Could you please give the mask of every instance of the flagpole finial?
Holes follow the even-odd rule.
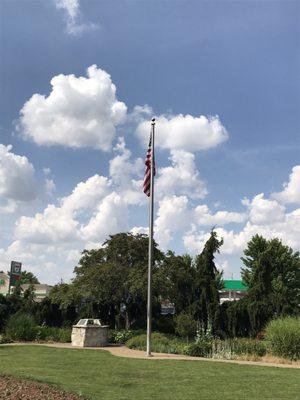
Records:
[[[155,118],[151,118],[153,119],[151,120],[152,124],[155,124]]]

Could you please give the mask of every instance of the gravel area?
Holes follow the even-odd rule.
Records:
[[[3,400],[84,400],[83,397],[61,391],[61,390],[53,388],[46,384],[23,379],[19,379],[0,375],[0,399]]]

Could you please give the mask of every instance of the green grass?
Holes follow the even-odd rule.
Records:
[[[127,359],[113,356],[106,351],[49,348],[42,346],[2,346],[0,348],[0,373],[47,382],[64,390],[84,395],[93,400],[144,400],[149,399],[170,400],[211,400],[253,399],[257,400],[276,399],[300,399],[300,371],[295,369],[241,365],[204,361],[144,360]]]

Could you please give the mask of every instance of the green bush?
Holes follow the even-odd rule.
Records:
[[[171,334],[175,334],[175,323],[173,315],[160,315],[160,316],[154,319],[152,325],[152,330],[155,331],[162,333]]]
[[[232,349],[232,353],[235,355],[251,355],[261,357],[265,355],[266,353],[266,347],[264,342],[259,340],[252,339],[246,339],[240,338],[238,339],[234,339],[230,342]]]
[[[6,338],[8,337],[4,335],[0,335],[0,344],[10,343],[12,341],[8,338]]]
[[[116,343],[123,344],[127,342],[130,339],[135,336],[137,336],[145,332],[142,330],[117,330],[109,329],[108,335],[108,339],[109,343]]]
[[[130,330],[109,330],[109,342],[112,343],[124,343],[128,340],[134,336],[134,332]]]
[[[12,315],[8,321],[5,332],[8,339],[15,341],[21,340],[22,341],[31,341],[36,338],[37,330],[37,326],[32,316],[25,314],[21,313],[17,313]]]
[[[300,359],[300,318],[286,317],[270,321],[266,328],[266,340],[267,346],[271,353],[277,356],[287,358],[292,360],[296,360]]]
[[[224,359],[232,359],[237,356],[246,355],[261,357],[266,354],[266,347],[263,341],[248,339],[241,339],[225,340],[215,339],[209,334],[198,334],[196,342],[188,344],[182,339],[174,336],[157,333],[153,333],[151,347],[154,352],[177,354],[182,354],[191,356],[206,357],[210,357]],[[134,349],[146,351],[146,333],[138,336],[133,337],[126,342],[126,346],[132,349]]]
[[[142,334],[137,336],[133,337],[126,342],[126,346],[132,349],[145,350],[146,350],[147,336],[146,334]],[[154,348],[159,347],[165,347],[169,344],[169,340],[167,336],[163,334],[157,332],[153,332],[151,336],[151,342],[153,351],[157,351],[159,350],[154,350]]]
[[[151,340],[151,348],[153,352],[165,353],[174,354],[184,354],[184,350],[186,343],[182,339],[175,337],[171,335],[161,334],[163,333],[153,332]],[[142,334],[137,336],[130,339],[126,342],[126,346],[132,349],[134,349],[146,351],[146,346],[147,338],[146,334]]]
[[[47,327],[48,326],[41,326],[37,327],[36,340],[41,341],[47,341],[60,342],[64,343],[71,342],[71,329],[69,328]]]
[[[193,343],[186,345],[184,349],[184,353],[185,355],[201,357],[211,357],[212,351],[212,342],[210,341],[200,341],[202,342]]]
[[[197,323],[194,319],[192,315],[184,313],[182,313],[175,317],[175,330],[181,337],[188,338],[194,337],[196,335],[197,327]]]

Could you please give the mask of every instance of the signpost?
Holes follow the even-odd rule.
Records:
[[[11,286],[16,286],[19,281],[20,281],[21,275],[21,271],[22,263],[20,262],[15,261],[11,261],[10,279],[9,286],[9,295],[10,293]]]

